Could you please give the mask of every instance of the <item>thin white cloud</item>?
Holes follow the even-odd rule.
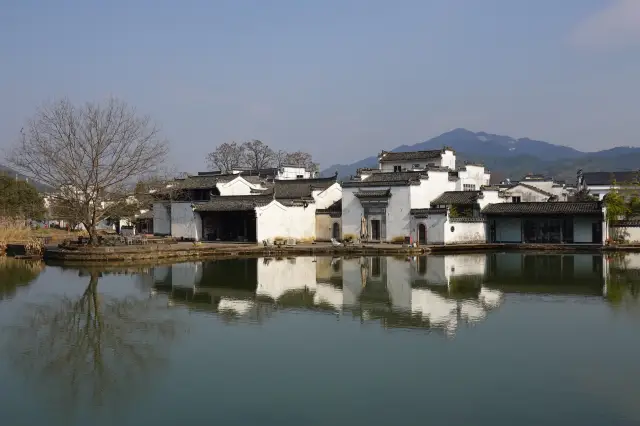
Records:
[[[610,0],[610,5],[594,14],[576,26],[570,35],[569,42],[574,46],[582,48],[608,49],[632,46],[640,46],[640,0]]]

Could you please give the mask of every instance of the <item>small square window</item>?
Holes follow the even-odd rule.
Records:
[[[402,167],[400,166],[394,166],[394,172],[400,172],[402,171]]]
[[[515,196],[513,197],[512,198],[512,203],[520,203],[521,201],[521,197],[519,196]]]

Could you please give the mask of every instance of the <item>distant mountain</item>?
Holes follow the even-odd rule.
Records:
[[[492,180],[508,178],[516,180],[529,173],[543,174],[572,183],[575,179],[577,170],[581,168],[585,171],[637,170],[640,166],[640,148],[632,147],[619,147],[597,152],[582,152],[572,148],[527,138],[515,138],[483,132],[474,132],[459,128],[442,134],[427,141],[412,145],[401,145],[391,151],[400,152],[439,149],[445,146],[453,148],[456,152],[459,166],[463,164],[465,160],[484,163],[492,173]],[[336,170],[341,178],[346,178],[355,173],[358,167],[377,167],[377,157],[373,156],[348,165],[335,164],[320,173],[324,176],[333,175]]]
[[[17,179],[27,181],[33,185],[39,192],[49,192],[53,189],[49,186],[41,183],[28,178],[28,177],[23,175],[8,167],[0,164],[0,174],[5,174],[13,177],[17,177]]]

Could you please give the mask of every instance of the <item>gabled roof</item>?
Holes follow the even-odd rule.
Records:
[[[341,212],[342,210],[342,201],[341,199],[335,202],[327,208],[325,209],[318,209],[317,208],[316,213],[322,213],[337,212]]]
[[[617,184],[622,184],[636,181],[640,177],[640,173],[636,171],[620,171],[616,172],[587,172],[583,173],[584,180],[587,185],[600,185],[607,186],[611,185],[613,180],[615,180]]]
[[[355,193],[354,194],[355,197],[360,198],[387,198],[391,196],[391,192],[390,188],[385,190],[361,190]]]
[[[418,171],[412,172],[394,172],[374,173],[365,179],[363,180],[352,180],[343,182],[342,187],[381,186],[401,186],[420,183],[420,179],[427,179],[428,177],[427,173],[423,171]]]
[[[518,186],[521,186],[546,196],[551,197],[555,196],[555,194],[545,191],[536,186],[527,184],[520,181],[520,182],[513,185],[508,188],[508,190]]]
[[[417,218],[424,218],[431,214],[446,214],[447,210],[446,208],[424,208],[420,209],[411,209],[410,212],[411,215]]]
[[[391,162],[412,161],[425,160],[440,159],[444,151],[441,149],[439,150],[418,151],[408,152],[390,152],[382,151],[379,157],[379,162]]]
[[[274,190],[277,199],[313,199],[313,190],[318,190],[322,191],[328,188],[337,182],[336,175],[328,178],[293,179],[291,180],[276,180],[266,185],[269,188],[261,193],[263,194],[273,194]]]
[[[186,178],[176,179],[172,182],[177,189],[214,189],[218,183],[228,183],[240,177],[245,180],[253,184],[259,184],[265,180],[257,176],[246,176],[239,174],[219,174],[204,172],[200,172],[198,175],[188,176]]]
[[[481,191],[448,191],[443,193],[438,197],[431,201],[431,205],[442,205],[463,204],[461,205],[475,204],[481,195]]]
[[[222,196],[212,197],[209,201],[200,203],[192,203],[195,207],[195,211],[203,212],[212,211],[252,211],[257,207],[264,206],[273,201],[273,197],[269,196],[257,196]]]
[[[524,202],[522,203],[502,203],[490,204],[483,209],[482,213],[488,215],[564,215],[573,214],[596,215],[602,215],[602,202]]]
[[[194,202],[193,204],[195,211],[203,212],[212,211],[251,211],[258,207],[265,206],[274,201],[273,196],[257,195],[252,195],[248,196],[220,196],[212,197],[209,201],[203,202]],[[277,199],[276,201],[286,206],[304,205],[305,200],[285,200]]]

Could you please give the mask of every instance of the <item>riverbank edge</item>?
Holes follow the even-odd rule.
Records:
[[[157,261],[167,259],[174,261],[213,258],[270,257],[317,256],[415,256],[427,254],[464,253],[478,253],[495,251],[582,252],[640,252],[640,245],[602,246],[587,244],[478,244],[436,245],[412,247],[390,244],[360,245],[337,247],[327,244],[312,244],[287,247],[265,247],[257,245],[237,244],[228,244],[223,246],[207,245],[177,245],[172,245],[80,248],[74,251],[51,246],[46,248],[42,256],[45,261],[81,263],[86,264],[121,262]]]

